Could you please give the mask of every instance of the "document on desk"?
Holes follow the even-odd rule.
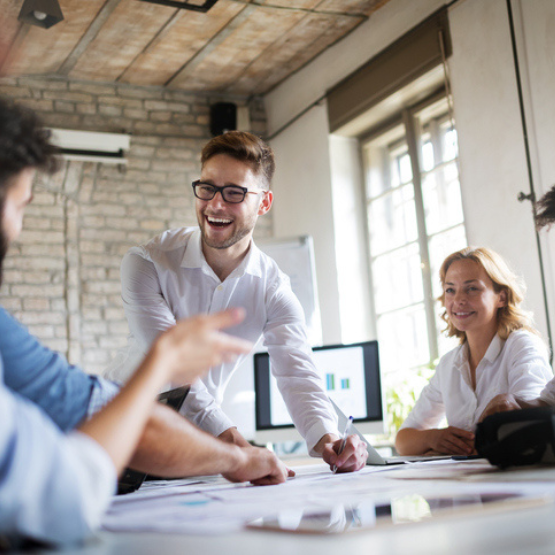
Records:
[[[115,497],[103,521],[103,528],[113,531],[152,531],[203,534],[226,533],[241,529],[248,520],[269,514],[280,508],[302,507],[308,504],[322,506],[328,506],[346,498],[357,498],[364,492],[371,494],[379,493],[390,487],[381,482],[369,480],[370,475],[387,474],[381,467],[367,467],[357,473],[333,474],[326,464],[302,466],[296,469],[297,475],[284,484],[264,487],[230,483],[220,476],[171,482],[152,482],[136,492]]]
[[[247,522],[274,515],[282,511],[302,511],[308,507],[331,508],[342,505],[356,506],[362,503],[374,502],[378,503],[409,494],[427,495],[471,493],[503,493],[508,491],[508,484],[474,483],[459,481],[416,479],[395,479],[396,475],[405,467],[366,467],[357,473],[333,474],[325,464],[320,464],[295,468],[297,476],[280,485],[259,487],[246,484],[233,484],[220,477],[211,477],[165,482],[153,482],[136,492],[115,497],[103,521],[104,529],[112,531],[148,531],[152,532],[202,534],[209,535],[231,533],[242,529]],[[551,494],[555,497],[555,483],[547,490],[534,484],[515,488],[515,484],[510,484],[510,491]],[[424,475],[430,471],[429,463],[425,463]],[[437,463],[437,470],[451,466]],[[411,469],[417,471],[420,464],[416,463]]]

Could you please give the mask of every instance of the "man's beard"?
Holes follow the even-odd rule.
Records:
[[[3,282],[3,266],[4,260],[8,251],[8,246],[9,246],[7,238],[5,232],[0,228],[0,287]]]
[[[213,241],[205,234],[204,227],[200,226],[202,240],[204,244],[211,248],[220,249],[226,249],[234,245],[250,233],[251,230],[246,228],[242,228],[225,240],[223,241]]]
[[[222,240],[214,240],[208,236],[208,235],[205,231],[205,226],[208,227],[211,225],[206,222],[204,214],[200,214],[199,218],[202,218],[203,225],[199,224],[202,241],[208,247],[216,249],[226,249],[236,244],[252,232],[256,223],[256,216],[252,216],[249,221],[247,221],[230,236],[226,239]]]

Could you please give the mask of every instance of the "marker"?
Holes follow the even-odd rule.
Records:
[[[348,435],[348,432],[351,425],[353,421],[353,417],[349,416],[346,423],[342,441],[338,452],[338,457],[342,453],[345,447]],[[334,474],[337,472],[337,467],[334,463],[332,470]]]

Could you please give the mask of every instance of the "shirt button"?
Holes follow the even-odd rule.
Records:
[[[224,286],[220,285],[217,287],[217,291],[222,291],[223,289],[223,287]]]

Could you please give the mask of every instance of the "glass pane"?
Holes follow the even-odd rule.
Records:
[[[418,244],[414,243],[407,246],[376,258],[372,265],[375,305],[377,314],[403,307],[419,302],[423,299],[423,292],[421,263]]]
[[[429,351],[425,309],[423,303],[419,305],[378,317],[377,325],[381,364],[382,372],[386,373],[398,370],[412,368],[429,362]]]
[[[397,158],[398,170],[400,181],[400,183],[404,184],[412,182],[412,169],[410,157],[408,153],[405,153]]]
[[[417,239],[418,235],[414,202],[414,192],[412,183],[394,190],[387,194],[371,202],[368,211],[368,220],[369,224],[371,253],[375,256]]]
[[[442,294],[439,274],[440,267],[447,256],[467,246],[467,240],[464,226],[462,224],[450,230],[433,236],[429,241],[429,250],[433,293],[435,298]]]
[[[428,171],[434,168],[434,154],[432,142],[428,141],[423,144],[422,149],[422,171]]]
[[[426,228],[429,235],[463,222],[463,216],[462,203],[458,178],[458,173],[456,164],[454,162],[436,169],[435,171],[424,176],[422,186],[426,223]]]
[[[447,161],[452,160],[456,158],[458,154],[458,139],[457,134],[455,129],[451,128],[451,122],[445,122],[441,127],[443,140],[442,143],[443,161]]]

